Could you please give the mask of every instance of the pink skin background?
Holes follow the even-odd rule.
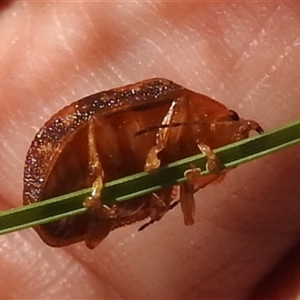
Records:
[[[0,139],[1,143],[0,162],[0,210],[22,205],[22,180],[25,155],[36,132],[51,115],[69,103],[96,92],[153,77],[166,77],[186,87],[214,98],[235,110],[243,117],[259,121],[266,131],[300,117],[300,70],[300,3],[166,2],[162,1],[102,2],[16,1],[1,3],[0,20],[1,43],[0,50],[0,115]],[[197,193],[196,223],[193,227],[184,227],[180,209],[174,209],[158,223],[137,234],[139,223],[116,230],[95,250],[90,251],[82,243],[58,249],[47,247],[32,229],[0,236],[0,298],[21,299],[209,299],[240,299],[265,297],[269,299],[281,299],[295,295],[299,287],[299,248],[300,224],[299,145],[241,166],[229,173],[221,184],[210,186]]]

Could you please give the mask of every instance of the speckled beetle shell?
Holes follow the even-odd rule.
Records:
[[[237,114],[227,108],[222,104],[208,97],[186,89],[166,79],[155,78],[89,96],[71,104],[52,116],[36,135],[28,151],[25,163],[23,202],[28,204],[40,201],[95,185],[101,193],[101,188],[94,182],[107,182],[148,169],[153,169],[157,167],[200,152],[205,144],[212,149],[246,138],[251,130],[263,131],[256,122],[240,119]],[[168,211],[174,199],[171,187],[154,195],[148,195],[119,204],[115,208],[101,206],[101,212],[108,210],[111,214],[107,218],[104,213],[95,213],[98,208],[86,213],[67,218],[35,228],[43,240],[51,246],[63,246],[85,240],[88,247],[93,248],[113,229],[150,217],[152,221],[157,221]],[[186,225],[193,224],[193,202],[192,195],[196,188],[190,190],[187,185],[181,187],[182,191],[180,197]],[[225,174],[222,173],[199,177],[197,181],[197,190]],[[184,208],[186,195],[191,195],[188,205]],[[182,126],[171,126],[176,123]]]

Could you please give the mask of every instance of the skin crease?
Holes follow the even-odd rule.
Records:
[[[92,93],[157,76],[168,78],[186,87],[214,98],[235,110],[243,117],[259,121],[266,131],[299,118],[300,10],[300,3],[229,3],[105,2],[36,2],[16,1],[2,5],[0,15],[1,44],[0,129],[1,150],[0,155],[0,210],[21,205],[23,166],[25,155],[36,132],[50,116],[63,106]],[[177,299],[245,299],[250,298],[283,299],[292,298],[299,290],[300,286],[296,279],[300,253],[298,245],[300,235],[299,168],[300,160],[299,145],[239,167],[228,174],[222,184],[210,186],[198,193],[195,226],[185,228],[179,207],[167,214],[164,218],[141,233],[136,232],[141,223],[116,230],[95,250],[90,251],[82,243],[59,249],[47,247],[31,229],[0,237],[0,298],[26,299],[116,299],[120,298]]]

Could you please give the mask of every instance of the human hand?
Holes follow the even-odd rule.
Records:
[[[246,118],[255,119],[267,130],[299,118],[300,110],[298,103],[300,92],[298,88],[300,52],[300,7],[298,3],[243,3],[109,2],[105,3],[87,2],[48,2],[44,3],[17,1],[2,7],[1,16],[2,27],[1,68],[1,126],[0,130],[1,142],[0,164],[1,210],[21,205],[23,166],[26,152],[36,132],[50,116],[65,105],[95,92],[154,77],[165,77],[188,88],[216,99]],[[60,249],[50,248],[41,241],[33,230],[26,230],[0,237],[1,253],[0,298],[18,299],[23,298],[49,299],[66,298],[112,299],[121,298],[240,299],[250,297],[261,283],[261,290],[270,287],[269,299],[291,295],[297,288],[292,279],[297,276],[297,271],[287,265],[291,260],[294,265],[299,257],[297,247],[292,257],[288,251],[297,245],[300,231],[299,174],[299,147],[295,147],[239,167],[228,174],[222,184],[209,186],[197,194],[196,222],[193,227],[184,227],[180,209],[175,209],[145,231],[137,233],[140,223],[115,230],[92,252],[81,243]],[[289,274],[281,279],[279,288],[269,283],[265,277],[285,258],[281,266]],[[279,277],[273,271],[275,283]]]

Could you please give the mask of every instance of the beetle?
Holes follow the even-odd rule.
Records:
[[[211,98],[187,89],[167,79],[154,78],[88,96],[67,106],[52,116],[37,133],[29,149],[25,160],[23,201],[25,205],[33,203],[92,186],[92,194],[84,201],[87,211],[80,215],[72,216],[50,223],[35,227],[42,240],[50,246],[58,247],[84,241],[89,249],[94,249],[113,229],[148,218],[151,220],[144,227],[158,220],[176,204],[172,187],[163,190],[151,195],[147,195],[115,205],[107,206],[101,202],[101,191],[105,183],[135,173],[154,170],[160,166],[201,152],[207,155],[207,165],[210,170],[217,170],[217,159],[212,149],[246,138],[252,130],[262,133],[262,129],[256,121],[240,119],[237,113]],[[185,225],[190,225],[194,223],[195,204],[193,195],[195,191],[224,176],[225,172],[214,172],[206,176],[202,176],[192,168],[187,174],[188,181],[180,185],[179,201],[183,212]]]

